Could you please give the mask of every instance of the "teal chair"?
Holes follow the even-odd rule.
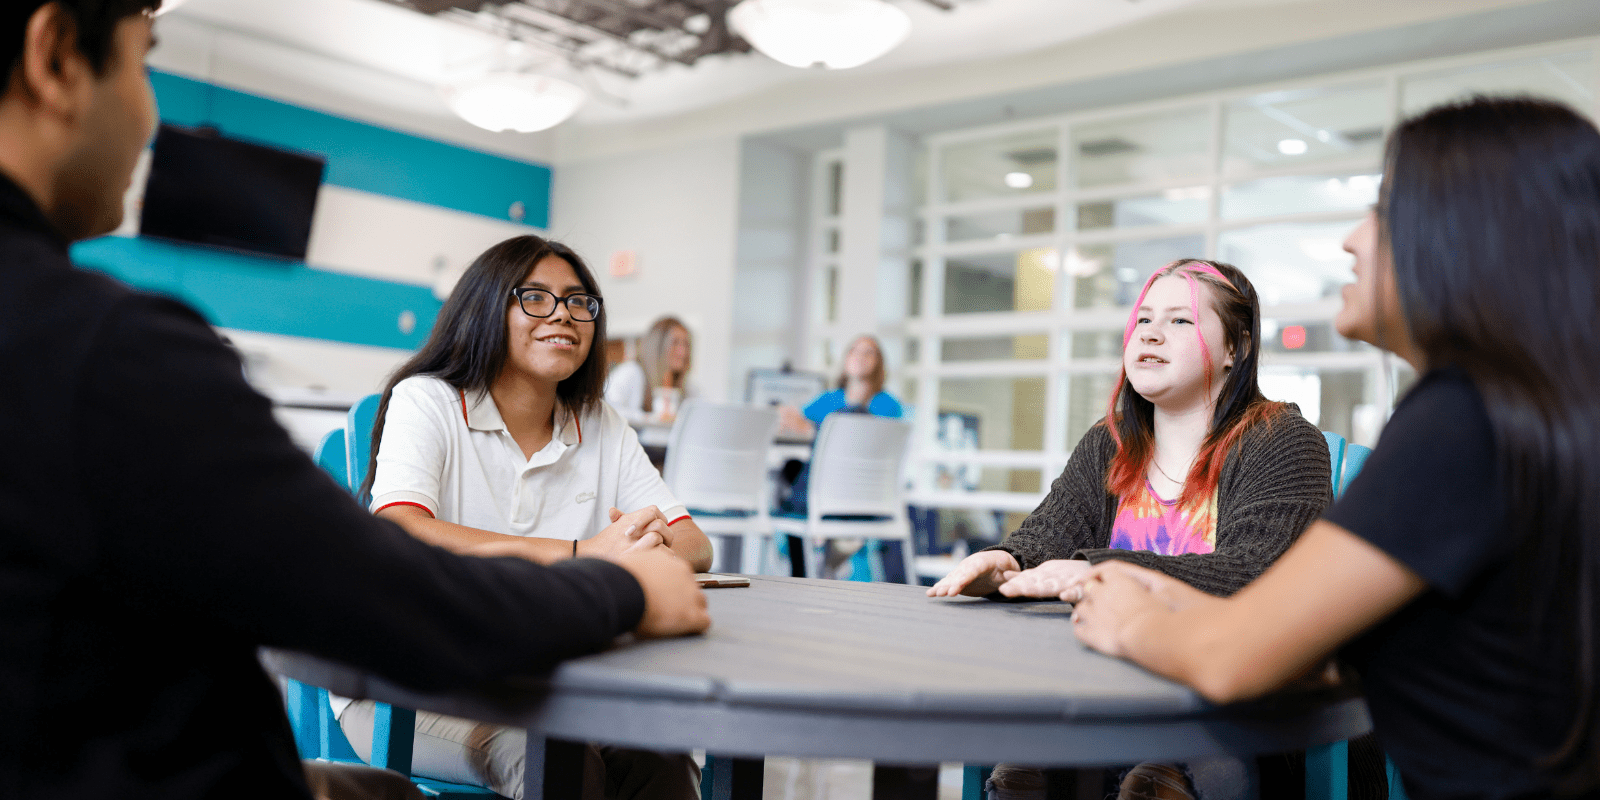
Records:
[[[375,710],[371,765],[394,770],[408,776],[425,796],[459,800],[474,800],[502,797],[486,788],[411,776],[415,721],[415,711],[378,703]],[[298,751],[303,758],[358,764],[363,763],[345,736],[332,712],[327,690],[285,678],[285,700]],[[364,454],[358,462],[347,442],[355,442],[361,453],[370,453],[371,422],[376,413],[377,395],[372,395],[350,410],[346,429],[337,429],[324,436],[314,455],[315,462],[352,493],[358,488],[360,477],[352,482],[351,475],[364,477],[367,460]],[[353,427],[362,415],[357,412],[363,412],[366,425],[360,428]]]
[[[1350,444],[1345,455],[1344,480],[1339,490],[1342,495],[1343,488],[1347,486],[1361,470],[1373,449],[1357,444]]]
[[[1348,742],[1337,742],[1332,744],[1308,749],[1306,756],[1306,800],[1346,800],[1348,796]],[[1339,434],[1324,431],[1329,447],[1332,464],[1332,478],[1335,498],[1339,497],[1360,471],[1371,452],[1371,448],[1359,444],[1349,443]],[[1386,772],[1388,780],[1390,800],[1407,800],[1395,766],[1386,758]]]
[[[1333,492],[1336,498],[1342,491],[1341,474],[1344,466],[1346,455],[1346,440],[1342,435],[1332,432],[1324,431],[1323,433],[1329,450],[1331,465],[1331,476]]]
[[[345,438],[347,443],[346,472],[347,483],[353,492],[358,492],[365,479],[371,455],[371,436],[381,397],[378,393],[364,397],[349,409],[345,431]],[[358,496],[358,500],[364,503],[368,500]]]
[[[327,433],[318,445],[314,458],[318,466],[331,475],[341,485],[348,489],[349,485],[346,452],[346,433],[344,429],[336,429]]]

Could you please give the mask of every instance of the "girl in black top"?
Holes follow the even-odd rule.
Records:
[[[1356,276],[1335,323],[1342,334],[1394,351],[1423,376],[1396,410],[1370,460],[1340,501],[1258,580],[1227,600],[1205,595],[1165,575],[1110,561],[1060,595],[1075,603],[1075,631],[1089,645],[1190,685],[1219,704],[1263,694],[1306,672],[1337,651],[1361,672],[1378,737],[1398,767],[1411,798],[1512,798],[1591,795],[1600,791],[1600,745],[1595,718],[1597,597],[1600,563],[1600,406],[1593,397],[1600,384],[1600,131],[1565,106],[1529,98],[1476,99],[1430,111],[1401,125],[1390,138],[1381,203],[1344,244],[1356,257]]]

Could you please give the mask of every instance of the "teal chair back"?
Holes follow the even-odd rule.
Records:
[[[1350,444],[1347,449],[1345,458],[1343,486],[1341,486],[1341,491],[1352,481],[1361,470],[1365,462],[1372,452],[1371,448],[1357,444]]]
[[[314,454],[314,459],[318,466],[328,473],[342,486],[348,490],[350,486],[346,450],[346,432],[343,428],[330,431],[323,437]]]
[[[381,397],[378,393],[364,397],[349,409],[345,431],[347,446],[347,480],[353,492],[359,492],[360,486],[364,483],[371,456],[371,435]],[[363,503],[367,499],[358,497]]]
[[[1335,498],[1342,492],[1341,474],[1345,463],[1346,441],[1342,435],[1324,430],[1323,434],[1327,444],[1330,456],[1332,488]]]
[[[1348,742],[1337,742],[1332,744],[1310,748],[1306,751],[1306,800],[1347,800],[1349,795],[1348,778]],[[1324,431],[1330,454],[1334,497],[1339,497],[1360,471],[1372,449],[1359,444],[1349,443],[1339,434]],[[1407,800],[1397,770],[1386,758],[1386,770],[1389,787],[1389,800]]]

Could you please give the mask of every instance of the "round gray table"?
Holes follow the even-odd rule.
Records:
[[[634,642],[564,663],[550,676],[513,679],[488,690],[425,696],[370,675],[308,656],[270,653],[269,665],[290,677],[352,697],[369,697],[401,706],[523,726],[530,730],[529,799],[539,797],[543,754],[539,737],[681,751],[699,748],[718,755],[861,758],[903,764],[1015,762],[1045,766],[1099,766],[1224,754],[1245,755],[1293,750],[1355,737],[1371,727],[1364,701],[1345,690],[1290,692],[1263,702],[1219,708],[1202,701],[1192,690],[1088,649],[1076,640],[1069,619],[1071,605],[1059,603],[1000,603],[978,598],[930,599],[916,586],[754,576],[750,587],[706,590],[714,627],[704,636]]]

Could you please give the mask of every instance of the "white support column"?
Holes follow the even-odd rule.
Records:
[[[909,274],[915,215],[914,163],[917,143],[910,137],[877,125],[845,131],[843,185],[840,221],[841,240],[837,319],[833,327],[839,333],[834,347],[841,347],[853,336],[903,324],[908,312]],[[891,368],[901,365],[903,347],[885,354]]]
[[[876,329],[885,199],[885,180],[889,131],[883,125],[850,129],[845,132],[843,187],[840,220],[841,234],[836,329],[845,337]],[[835,341],[834,346],[842,349],[843,341]]]

